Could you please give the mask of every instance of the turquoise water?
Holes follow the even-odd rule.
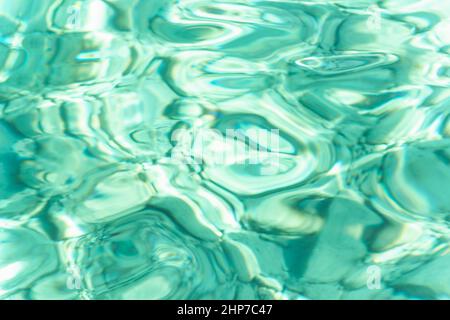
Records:
[[[201,0],[0,0],[0,299],[450,299],[450,2],[441,0],[347,0],[213,1]],[[231,155],[223,138],[228,129],[241,135],[238,145],[264,151],[264,159],[252,162],[245,150]],[[276,139],[263,143],[251,134],[254,129],[277,133]],[[205,139],[198,138],[205,129],[216,130]]]

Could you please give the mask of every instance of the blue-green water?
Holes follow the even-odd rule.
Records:
[[[228,0],[0,0],[0,297],[4,299],[450,299],[450,2],[446,0],[315,0]],[[249,145],[250,129],[279,130],[279,140],[264,146],[269,164],[210,160],[211,151],[220,159],[230,154],[219,136],[227,130],[236,130],[247,136],[241,142]],[[173,161],[177,148],[173,133],[179,129],[190,134],[187,147],[198,159],[198,148],[210,150],[197,161]],[[220,133],[203,142],[195,132],[214,128]]]

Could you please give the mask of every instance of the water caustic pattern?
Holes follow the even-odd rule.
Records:
[[[0,297],[6,299],[450,299],[449,213],[450,201],[450,2],[439,0],[315,0],[177,0],[0,0]],[[173,132],[179,128],[190,134],[201,129],[238,130],[251,139],[250,129],[279,130],[278,144],[266,146],[268,160],[276,156],[279,161],[270,166],[248,162],[172,161],[175,148]],[[220,135],[210,137],[209,148],[219,155],[223,152]],[[193,133],[187,147],[204,146]]]

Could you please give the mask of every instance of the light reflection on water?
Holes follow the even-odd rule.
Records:
[[[84,0],[0,1],[0,298],[18,299],[448,299],[450,295],[449,215],[450,165],[450,70],[449,3],[440,0],[328,1]],[[191,133],[206,129],[225,131],[280,130],[276,146],[265,145],[267,159],[277,156],[277,170],[268,170],[255,163],[170,162],[177,147],[172,138],[176,129]],[[222,144],[212,140],[208,149],[227,156]],[[193,135],[188,145],[193,151],[206,146]]]

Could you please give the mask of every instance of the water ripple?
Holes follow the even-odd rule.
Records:
[[[449,299],[449,280],[450,155],[450,66],[449,5],[445,1],[399,0],[372,1],[220,0],[78,0],[0,1],[0,298],[11,299]],[[253,133],[279,130],[277,143],[262,141]],[[264,149],[262,161],[252,162],[252,151]],[[224,139],[230,129],[239,136],[233,143]],[[180,131],[184,134],[181,148],[175,139]],[[250,152],[230,153],[236,147]],[[210,129],[207,141],[201,134]]]

